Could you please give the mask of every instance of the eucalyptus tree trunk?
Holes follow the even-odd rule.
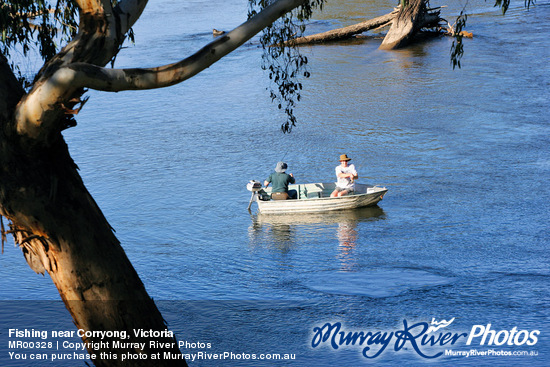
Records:
[[[80,23],[78,35],[41,69],[30,91],[26,92],[14,76],[4,57],[0,56],[0,214],[9,220],[12,235],[21,248],[30,267],[38,273],[48,272],[77,327],[86,331],[126,331],[129,337],[121,341],[129,344],[125,347],[115,347],[112,341],[98,336],[84,336],[88,352],[97,356],[93,363],[99,366],[164,366],[186,366],[174,337],[168,330],[164,320],[119,243],[106,219],[85,187],[62,135],[63,130],[76,124],[74,118],[87,99],[81,98],[87,88],[114,92],[123,90],[160,88],[179,83],[197,74],[237,48],[285,13],[303,4],[306,0],[278,0],[232,31],[218,38],[193,55],[177,63],[148,69],[113,69],[104,67],[119,51],[125,35],[139,17],[146,4],[147,0],[121,0],[113,7],[111,0],[77,0]],[[152,361],[150,357],[158,353],[169,353],[173,358]],[[121,360],[126,355],[148,356],[143,359]],[[160,349],[148,343],[151,339],[164,343]],[[142,330],[154,337],[136,335]]]
[[[161,315],[120,245],[107,221],[85,187],[60,132],[49,134],[47,140],[39,142],[24,135],[18,134],[15,124],[18,98],[23,98],[23,91],[2,58],[0,80],[0,124],[0,213],[11,220],[11,231],[32,269],[39,273],[47,271],[78,328],[87,331],[127,331],[129,339],[93,337],[83,337],[85,343],[97,343],[109,341],[109,344],[89,344],[88,352],[97,356],[93,362],[98,366],[151,366],[151,360],[133,360],[130,364],[122,361],[123,356],[169,352],[176,355],[180,354],[175,338],[170,333]],[[135,336],[134,330],[157,331],[166,337],[143,338]],[[155,360],[155,365],[186,366],[185,360]],[[116,340],[133,343],[145,342],[145,348],[132,346],[120,347],[112,343]],[[166,343],[167,347],[160,349],[150,348],[149,340]],[[66,124],[66,117],[62,115],[55,123]]]
[[[387,50],[401,48],[407,46],[420,29],[426,27],[433,27],[438,25],[439,21],[439,11],[431,13],[428,12],[426,0],[402,0],[399,12],[394,18],[391,26],[379,48]]]

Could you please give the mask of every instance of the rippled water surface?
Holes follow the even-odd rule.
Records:
[[[359,330],[399,330],[405,318],[411,322],[454,319],[454,332],[467,332],[475,325],[493,324],[494,329],[541,330],[538,345],[515,349],[539,351],[539,357],[441,358],[439,365],[546,365],[549,360],[549,258],[550,92],[549,43],[547,29],[550,6],[545,0],[528,10],[515,1],[504,18],[491,2],[473,1],[467,27],[475,36],[466,40],[462,69],[452,70],[449,59],[451,38],[434,38],[402,51],[384,52],[377,49],[381,41],[378,37],[304,48],[312,75],[304,84],[303,98],[297,108],[298,124],[291,134],[281,134],[279,127],[284,118],[269,100],[267,75],[260,70],[260,49],[254,40],[190,80],[176,86],[160,90],[108,94],[94,92],[78,118],[79,125],[64,134],[86,184],[111,223],[138,273],[179,339],[211,341],[220,352],[297,353],[296,365],[424,364],[425,360],[412,351],[387,351],[376,360],[366,361],[359,348],[310,348],[312,327],[338,321]],[[283,158],[299,182],[332,182],[339,154],[348,153],[359,172],[361,182],[384,185],[390,190],[378,207],[326,215],[264,216],[246,210],[250,196],[245,187],[249,179],[263,180]],[[135,29],[137,42],[119,55],[116,67],[155,66],[179,60],[212,40],[211,28],[229,30],[246,19],[246,2],[164,1],[151,2]],[[8,244],[0,260],[1,300],[39,300],[45,308],[60,297],[48,277],[34,275],[17,249]],[[323,31],[385,13],[395,2],[328,2],[325,13],[316,15],[311,30]],[[217,362],[194,365],[280,365],[271,363]],[[444,17],[454,20],[461,9],[455,5],[441,11]],[[42,328],[53,327],[44,319]]]

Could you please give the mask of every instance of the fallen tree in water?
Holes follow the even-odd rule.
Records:
[[[353,25],[325,32],[303,37],[300,37],[289,41],[286,43],[293,45],[299,45],[325,42],[346,39],[370,30],[382,28],[390,25],[395,17],[398,13],[398,9],[396,8],[392,12],[382,16]]]
[[[368,20],[349,26],[325,32],[303,37],[296,38],[287,42],[290,45],[301,45],[319,43],[348,39],[365,32],[390,27],[380,47],[382,49],[395,49],[404,47],[414,41],[414,36],[424,29],[443,34],[452,36],[456,36],[453,26],[440,17],[440,11],[441,7],[433,8],[428,8],[428,1],[424,0],[412,0],[408,1],[402,1],[400,5],[387,14]],[[472,37],[472,33],[462,31],[460,35],[466,37]],[[442,26],[443,23],[447,23],[447,26]]]

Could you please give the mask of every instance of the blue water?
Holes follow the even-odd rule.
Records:
[[[466,41],[462,69],[452,70],[448,56],[452,39],[436,38],[402,51],[386,52],[377,50],[381,40],[374,38],[302,48],[310,61],[311,78],[304,82],[303,98],[297,109],[299,123],[291,134],[282,134],[278,128],[285,118],[269,100],[267,75],[260,70],[260,50],[256,41],[249,43],[194,78],[176,86],[160,90],[108,94],[94,92],[78,118],[79,125],[64,134],[88,188],[111,223],[128,256],[178,339],[211,343],[210,352],[296,353],[296,360],[284,362],[234,360],[189,362],[194,366],[287,365],[299,366],[412,365],[549,365],[549,245],[550,114],[549,43],[546,30],[550,4],[542,0],[528,10],[517,0],[503,18],[490,2],[471,2],[467,29],[475,35]],[[441,357],[429,363],[410,347],[395,352],[392,343],[378,358],[366,360],[358,346],[311,348],[314,327],[341,321],[347,330],[403,331],[404,323],[428,322],[455,319],[444,331],[468,334],[474,326],[492,324],[492,330],[540,330],[538,341],[534,346],[466,346],[464,340],[446,348],[423,347],[430,355],[442,350],[497,350],[537,352],[538,356]],[[361,182],[384,185],[390,190],[378,207],[329,215],[263,216],[246,210],[250,196],[245,187],[249,179],[264,180],[279,160],[285,159],[298,182],[331,182],[341,153],[348,153],[359,172]],[[217,5],[199,0],[191,4],[165,0],[151,3],[135,28],[137,43],[121,52],[116,67],[154,66],[182,59],[212,39],[211,28],[229,30],[246,19],[246,2],[234,0]],[[20,251],[9,243],[0,259],[0,286],[2,337],[8,327],[47,329],[74,328],[49,277],[36,276],[26,264]],[[318,32],[384,13],[394,2],[380,1],[376,4],[348,1],[328,5],[311,26]],[[461,9],[455,5],[441,11],[443,16],[453,20]],[[45,310],[39,317],[32,307]]]

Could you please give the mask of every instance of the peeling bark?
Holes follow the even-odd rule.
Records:
[[[47,147],[26,144],[27,139],[10,140],[8,152],[0,157],[2,169],[0,194],[2,202],[2,213],[11,220],[14,238],[21,248],[31,268],[40,273],[47,271],[78,328],[91,331],[104,330],[128,331],[130,338],[124,341],[135,342],[144,340],[134,337],[133,330],[137,329],[165,331],[167,326],[112,231],[110,226],[93,199],[85,188],[60,134],[57,141]],[[96,366],[109,366],[128,365],[120,361],[121,354],[129,353],[153,353],[159,351],[147,348],[138,351],[132,348],[113,348],[111,343],[110,347],[88,348],[88,352],[97,354],[104,352],[119,355],[117,360],[95,360]],[[172,347],[165,350],[179,355],[175,338],[167,337],[154,340],[174,343]],[[159,361],[156,365],[186,365],[184,360]],[[131,364],[149,366],[151,361],[143,360]],[[101,338],[84,338],[84,342],[100,342]],[[9,144],[2,138],[2,146]]]
[[[431,26],[433,27],[437,27],[440,19],[439,16],[439,12],[429,13],[427,11],[426,0],[410,0],[407,6],[401,8],[398,14],[394,19],[390,28],[379,48],[382,49],[388,50],[400,48],[407,46],[420,29]]]

